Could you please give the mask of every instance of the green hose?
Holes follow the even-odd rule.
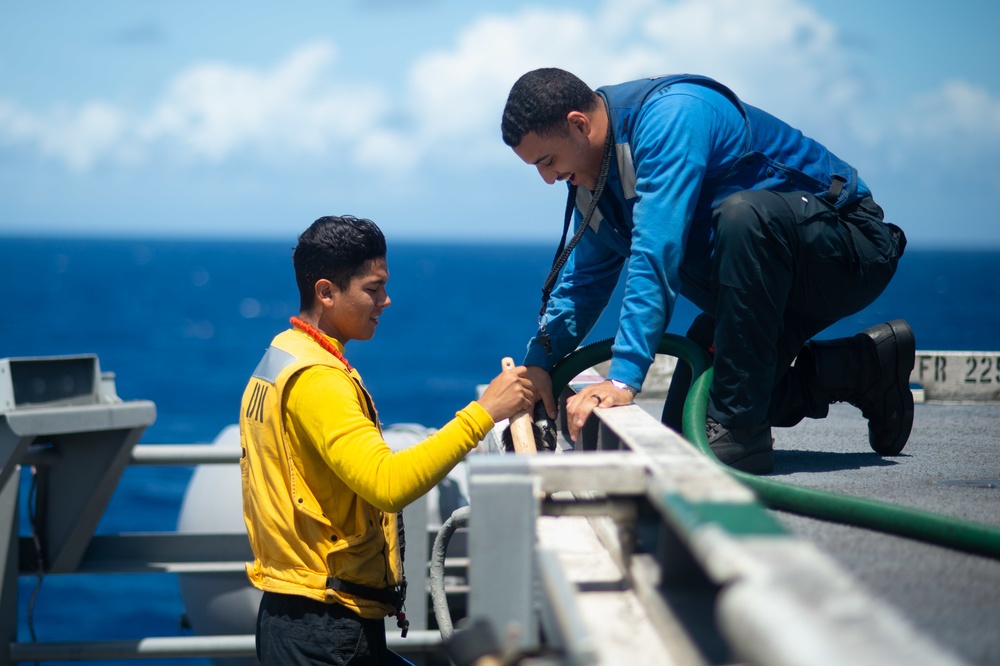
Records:
[[[876,530],[979,555],[1000,558],[1000,528],[866,499],[797,486],[742,472],[723,465],[725,470],[756,493],[760,500],[770,508]],[[696,448],[717,461],[708,444],[705,426],[708,397],[712,379],[711,361],[707,353],[692,341],[684,337],[667,333],[660,341],[657,352],[677,357],[691,367],[693,380],[684,406],[683,419],[683,434]],[[585,346],[565,357],[551,371],[554,395],[558,396],[570,381],[579,373],[596,364],[610,359],[612,339],[606,339]]]

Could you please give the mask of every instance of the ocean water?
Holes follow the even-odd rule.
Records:
[[[4,301],[0,313],[0,357],[96,353],[103,370],[115,372],[119,397],[155,401],[158,417],[141,439],[144,444],[209,442],[227,425],[236,422],[242,388],[272,336],[287,327],[299,304],[291,264],[292,239],[286,242],[0,238],[0,281]],[[434,245],[389,241],[390,295],[393,301],[371,342],[350,342],[345,354],[363,375],[385,424],[409,422],[438,427],[474,396],[475,384],[488,382],[499,370],[502,356],[522,357],[526,340],[536,327],[541,287],[555,247],[532,245]],[[844,336],[890,318],[905,317],[916,331],[918,350],[1000,350],[1000,250],[948,251],[909,247],[892,284],[872,306],[830,328],[819,338]],[[37,640],[113,640],[185,634],[179,623],[183,608],[173,575],[50,576],[41,585],[32,614]],[[99,533],[173,530],[191,468],[138,468],[127,470],[99,526]],[[36,581],[26,576],[19,581],[19,640],[28,642],[27,609]],[[697,312],[682,300],[668,330],[682,334]],[[613,336],[619,294],[589,340]],[[207,660],[140,660],[148,664],[209,664]],[[24,505],[22,500],[22,534],[27,534]]]

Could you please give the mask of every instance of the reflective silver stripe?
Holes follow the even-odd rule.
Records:
[[[615,146],[618,168],[621,179],[623,195],[626,200],[636,198],[636,184],[637,178],[632,158],[631,149],[629,143],[620,143]],[[592,193],[585,187],[577,187],[576,206],[581,213],[587,210],[592,199]],[[589,226],[597,233],[603,217],[598,208],[594,213]]]
[[[291,363],[298,359],[289,353],[271,345],[267,350],[253,373],[253,377],[261,379],[270,383],[274,384],[281,371]]]
[[[631,149],[629,143],[618,143],[615,147],[618,166],[624,198],[628,200],[636,197],[636,183],[637,179],[635,170],[632,159]]]
[[[592,197],[592,193],[585,187],[577,187],[576,206],[582,215],[589,207]],[[603,215],[599,209],[595,209],[593,216],[589,225],[595,233],[598,231]]]

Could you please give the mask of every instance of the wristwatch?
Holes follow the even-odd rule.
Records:
[[[621,381],[615,379],[611,379],[610,382],[616,389],[626,390],[630,392],[633,398],[638,394],[639,390]]]

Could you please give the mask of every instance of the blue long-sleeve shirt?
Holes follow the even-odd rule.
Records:
[[[853,168],[798,131],[759,110],[741,103],[729,90],[710,80],[698,77],[676,77],[638,81],[597,90],[607,103],[617,149],[597,214],[570,257],[548,304],[546,329],[552,340],[552,354],[547,354],[536,338],[530,342],[524,363],[548,368],[576,347],[589,332],[608,303],[623,267],[628,271],[609,377],[640,388],[682,290],[698,304],[709,291],[714,235],[711,226],[711,210],[729,194],[744,189],[807,190],[821,196],[829,190],[834,174],[846,181],[837,203],[838,207],[868,194]],[[592,195],[584,189],[577,197],[576,225],[582,223],[580,212]]]

